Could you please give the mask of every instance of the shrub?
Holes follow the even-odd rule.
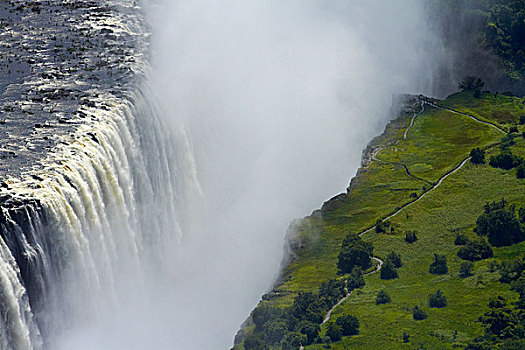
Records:
[[[347,280],[347,288],[350,292],[351,291],[355,289],[360,288],[365,285],[365,282],[363,276],[362,269],[356,266],[357,267],[354,267],[350,275]]]
[[[346,315],[344,316],[338,317],[336,320],[336,325],[340,326],[342,331],[342,335],[345,336],[358,335],[359,333],[359,320],[354,316],[350,315]]]
[[[464,234],[458,233],[455,238],[454,243],[456,245],[464,245],[468,243],[468,240]]]
[[[373,246],[370,242],[365,242],[356,234],[348,234],[343,241],[341,249],[338,258],[338,269],[343,273],[351,272],[354,266],[359,266],[364,270],[372,265],[371,258],[370,258],[373,252]]]
[[[296,332],[289,332],[284,336],[282,341],[281,344],[282,350],[297,350],[302,344],[306,344],[308,340],[307,341],[307,337],[303,334]]]
[[[312,344],[316,340],[318,336],[320,331],[320,325],[309,321],[302,321],[297,325],[296,330],[303,334],[307,337],[307,342],[302,345],[308,345]]]
[[[410,244],[416,242],[418,238],[417,239],[416,231],[407,231],[405,235],[405,241]]]
[[[415,320],[423,320],[427,318],[427,314],[426,313],[423,309],[416,305],[417,306],[414,306],[412,310],[413,318]]]
[[[521,125],[525,124],[525,115],[521,115],[519,119],[519,124]]]
[[[389,303],[391,300],[389,295],[384,290],[380,290],[377,295],[376,298],[376,305],[379,305]]]
[[[517,167],[516,176],[518,179],[522,179],[525,178],[525,164],[521,164]]]
[[[326,334],[329,338],[330,336],[331,341],[337,341],[341,340],[342,336],[342,327],[332,322],[328,325],[328,328]]]
[[[393,251],[387,256],[386,260],[387,262],[391,262],[394,267],[399,268],[403,265],[402,264],[401,258],[399,254]]]
[[[465,245],[459,250],[457,254],[460,258],[464,260],[475,261],[489,258],[493,256],[493,251],[489,244],[482,238],[479,238],[472,241],[468,241],[466,245]]]
[[[434,254],[434,260],[431,264],[429,268],[429,272],[432,274],[446,274],[448,271],[446,257],[443,255]]]
[[[387,260],[381,269],[380,274],[380,278],[384,280],[393,279],[398,278],[398,274],[395,268],[391,262]]]
[[[485,163],[485,151],[480,149],[481,148],[476,148],[471,150],[470,155],[471,159],[469,160],[474,164],[481,164]]]
[[[386,233],[388,228],[390,227],[390,222],[388,221],[384,221],[380,219],[379,218],[376,222],[376,224],[375,229],[376,233]]]
[[[500,168],[505,170],[509,170],[518,166],[523,163],[523,158],[516,156],[509,152],[504,152],[494,156],[492,156],[489,161],[489,165],[495,168]]]
[[[514,212],[514,211],[506,209],[506,203],[504,199],[499,202],[486,203],[484,207],[484,213],[479,216],[476,222],[476,226],[474,230],[478,235],[487,237],[490,244],[497,247],[510,245],[514,243],[518,243],[524,239],[524,235],[521,229],[520,224]]]
[[[249,350],[266,350],[267,348],[261,335],[257,334],[250,334],[245,338],[244,343],[244,349]]]
[[[409,340],[410,336],[407,332],[403,332],[403,343],[407,343],[411,340]]]
[[[441,291],[439,288],[435,293],[430,294],[428,297],[428,303],[429,307],[434,308],[441,308],[446,306],[447,304],[447,300],[445,296]]]
[[[460,266],[459,273],[459,275],[461,278],[465,278],[470,276],[473,274],[472,272],[474,265],[472,262],[463,262]]]
[[[345,281],[338,279],[340,280],[330,280],[327,282],[323,282],[319,288],[318,291],[319,298],[322,304],[323,304],[328,308],[332,307],[341,297],[345,295]]]
[[[518,132],[518,128],[515,124],[513,127],[512,125],[509,129],[509,133],[516,133]]]

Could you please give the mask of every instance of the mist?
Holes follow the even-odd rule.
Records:
[[[391,116],[392,95],[402,93],[443,95],[449,86],[435,81],[436,73],[449,60],[438,38],[429,30],[423,2],[415,0],[377,1],[232,0],[218,1],[204,0],[178,1],[159,0],[143,2],[152,31],[151,41],[152,61],[151,83],[165,122],[176,133],[184,132],[188,139],[188,162],[194,169],[199,188],[188,195],[188,205],[181,215],[182,238],[168,248],[161,265],[151,271],[144,290],[121,300],[122,310],[102,321],[95,327],[64,341],[63,348],[96,349],[230,349],[235,334],[279,272],[286,230],[292,219],[308,215],[330,197],[345,190],[360,164],[361,152],[371,138],[381,132]]]

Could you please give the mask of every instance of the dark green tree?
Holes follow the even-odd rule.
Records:
[[[341,340],[342,336],[342,327],[332,322],[330,324],[329,322],[328,328],[326,332],[326,334],[331,340],[332,341],[337,341]]]
[[[341,327],[342,335],[345,336],[358,335],[359,333],[359,321],[355,316],[349,315],[345,315],[337,318],[335,324]]]
[[[467,244],[460,248],[457,254],[460,258],[464,260],[475,261],[489,258],[493,256],[493,251],[489,244],[483,238],[479,238],[471,241],[467,241]]]
[[[469,160],[474,164],[484,164],[485,162],[485,151],[480,149],[481,148],[476,148],[471,150],[470,155],[471,159]]]
[[[397,253],[393,251],[387,256],[386,260],[387,262],[391,262],[394,267],[396,268],[400,268],[402,265],[401,256]]]
[[[308,340],[307,339],[306,335],[302,334],[298,332],[289,332],[284,336],[282,340],[281,345],[282,350],[296,350],[300,348],[300,346],[306,344]]]
[[[454,243],[456,245],[464,245],[468,243],[468,240],[464,234],[458,233],[455,238]]]
[[[483,88],[485,83],[484,82],[481,78],[472,76],[467,76],[459,83],[458,87],[460,91],[469,91],[480,92]]]
[[[516,170],[516,177],[519,179],[524,179],[525,177],[525,163],[524,165],[523,163],[519,165]]]
[[[407,231],[405,237],[405,241],[410,244],[416,242],[417,240],[417,236],[416,231]]]
[[[260,334],[256,334],[252,333],[245,338],[244,343],[244,349],[249,350],[266,350],[268,349],[264,341],[264,340]]]
[[[303,334],[307,337],[307,341],[304,345],[309,345],[314,343],[318,336],[320,331],[320,327],[318,324],[308,321],[301,321],[298,325],[296,329],[302,334]]]
[[[476,227],[474,230],[478,235],[487,237],[490,244],[497,247],[510,245],[514,243],[518,243],[524,239],[524,235],[514,212],[510,210],[506,209],[506,203],[504,199],[500,202],[487,203],[484,207],[484,213],[479,216],[476,222]]]
[[[384,280],[393,279],[398,278],[398,274],[395,268],[391,262],[390,261],[386,261],[380,271],[380,278]]]
[[[473,274],[472,272],[474,265],[472,262],[463,262],[460,266],[459,272],[459,276],[462,278],[466,278],[472,275]]]
[[[324,317],[324,310],[323,306],[320,301],[318,295],[310,292],[301,292],[294,298],[294,302],[292,306],[292,312],[293,316],[299,320],[306,320],[311,321],[315,323],[321,323]]]
[[[340,272],[345,273],[350,273],[355,266],[361,267],[363,270],[366,269],[372,265],[371,258],[373,251],[373,246],[371,243],[363,241],[357,234],[349,234],[344,238],[338,258],[338,263],[337,265]]]
[[[347,289],[350,291],[363,287],[365,284],[364,278],[363,277],[363,273],[361,268],[357,266],[355,266],[352,270],[351,274],[350,275],[347,280]]]
[[[376,305],[385,304],[390,302],[391,301],[390,297],[385,290],[380,290],[377,295],[376,298]]]
[[[443,255],[434,254],[434,259],[429,268],[429,272],[432,274],[444,274],[448,273],[447,261],[445,256]]]
[[[427,313],[420,307],[416,305],[416,306],[413,307],[412,311],[413,315],[413,319],[417,321],[418,320],[423,320],[427,318]]]
[[[280,342],[283,337],[287,332],[288,331],[286,323],[283,321],[278,321],[274,322],[270,322],[270,323],[266,325],[266,329],[265,333],[266,337],[266,342],[269,344],[281,343]]]
[[[429,307],[434,308],[441,308],[446,306],[447,304],[447,300],[445,296],[439,288],[435,293],[431,293],[428,297],[428,303]]]

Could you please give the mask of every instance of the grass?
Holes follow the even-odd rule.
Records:
[[[332,315],[331,321],[344,314],[352,314],[360,320],[360,334],[332,344],[330,349],[401,349],[419,347],[430,349],[451,349],[464,344],[483,331],[477,319],[487,308],[488,301],[499,294],[512,301],[518,296],[498,281],[499,273],[489,271],[490,260],[508,260],[525,251],[525,242],[510,247],[494,248],[494,259],[476,262],[473,276],[463,279],[459,277],[459,267],[463,261],[456,256],[458,249],[453,243],[457,231],[475,237],[473,229],[484,203],[504,198],[518,207],[525,206],[525,180],[516,179],[515,170],[507,171],[469,162],[462,169],[450,176],[437,188],[390,220],[395,229],[393,234],[366,233],[362,238],[375,244],[374,256],[384,259],[391,250],[400,253],[403,261],[398,280],[382,281],[378,273],[365,276],[366,286],[352,294]],[[272,303],[282,307],[290,305],[298,291],[316,291],[322,281],[337,277],[336,263],[342,239],[348,232],[361,232],[411,200],[410,194],[422,195],[423,191],[467,157],[472,148],[489,146],[498,142],[503,134],[493,128],[464,116],[433,108],[428,109],[417,118],[404,141],[403,132],[410,119],[406,117],[391,123],[382,136],[373,141],[389,145],[376,156],[382,161],[373,161],[367,171],[361,174],[360,180],[336,210],[303,219],[298,228],[298,234],[305,247],[298,252],[298,257],[287,267],[285,281],[276,289],[287,292],[272,299]],[[503,114],[507,120],[516,120],[523,111],[523,99],[485,94],[479,99],[475,99],[467,93],[453,95],[439,104],[475,115],[480,119],[499,123]],[[435,252],[447,256],[449,273],[439,277],[427,272]],[[427,295],[440,288],[448,298],[448,306],[440,309],[430,309],[427,305]],[[422,305],[429,317],[423,321],[413,321],[411,309],[415,305]],[[380,289],[385,289],[393,301],[385,305],[375,305],[375,297]],[[511,150],[516,154],[525,155],[525,140],[519,136]],[[408,245],[404,240],[406,230],[417,230],[418,241]],[[499,152],[498,146],[487,149],[487,158]],[[402,343],[403,332],[410,334],[410,343]],[[324,349],[322,344],[304,347],[310,349]],[[408,175],[400,164],[406,164],[411,174],[421,178]],[[525,128],[520,126],[520,134]]]

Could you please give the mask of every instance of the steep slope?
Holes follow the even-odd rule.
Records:
[[[459,277],[460,266],[464,261],[456,255],[460,247],[454,244],[456,235],[461,234],[472,240],[477,236],[473,231],[486,203],[504,199],[516,208],[525,207],[525,180],[517,178],[515,169],[509,170],[494,168],[487,164],[490,157],[504,151],[520,156],[525,155],[524,125],[518,125],[520,116],[525,115],[524,99],[483,93],[480,99],[472,97],[472,91],[453,95],[443,101],[435,101],[422,97],[412,101],[387,127],[384,133],[371,142],[364,154],[362,167],[348,189],[348,193],[340,195],[325,203],[322,209],[296,223],[290,239],[293,257],[284,270],[281,279],[252,315],[257,317],[268,307],[266,325],[257,319],[241,335],[256,334],[248,336],[250,344],[245,349],[265,348],[250,345],[262,340],[273,349],[292,349],[312,342],[300,333],[309,333],[299,325],[302,315],[297,313],[297,303],[303,292],[321,293],[320,285],[332,279],[351,278],[348,274],[338,274],[337,262],[343,239],[351,232],[361,234],[364,241],[372,243],[374,247],[373,255],[385,261],[391,251],[400,254],[403,266],[397,270],[399,277],[385,281],[379,274],[364,275],[365,286],[354,290],[330,315],[330,321],[321,326],[317,343],[303,348],[362,349],[380,348],[391,349],[417,346],[435,349],[447,349],[465,345],[484,331],[478,319],[488,308],[489,301],[499,295],[513,302],[518,296],[508,285],[499,282],[501,271],[496,267],[503,261],[511,261],[525,251],[525,242],[493,248],[494,257],[475,262],[471,277]],[[330,323],[343,315],[355,315],[360,322],[359,335],[347,336],[328,345],[327,331],[331,328]],[[449,272],[439,275],[428,273],[435,254],[445,255]],[[449,304],[443,308],[428,308],[427,297],[438,289],[446,295]],[[487,163],[476,165],[469,160],[472,148],[485,149]],[[413,320],[412,307],[420,305],[429,315],[424,321]],[[391,302],[385,305],[376,305],[376,296],[381,289],[390,294]],[[410,245],[405,240],[406,232],[416,231],[418,240]],[[284,320],[284,329],[275,337],[276,327],[271,324]],[[409,335],[410,346],[403,343],[403,333]],[[276,318],[275,307],[285,310]],[[270,344],[282,335],[281,344]]]

